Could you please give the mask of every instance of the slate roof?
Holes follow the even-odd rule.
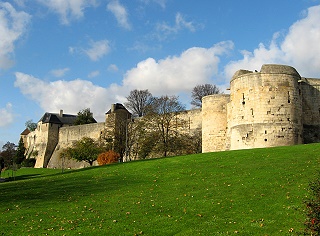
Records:
[[[77,115],[62,114],[62,116],[59,115],[61,114],[54,113],[50,113],[46,112],[39,121],[39,122],[41,121],[43,123],[47,123],[62,124],[66,124],[71,125],[73,124],[77,117]]]
[[[125,107],[125,106],[119,103],[116,103],[115,106],[115,110],[121,109],[125,110],[129,113],[131,114]],[[111,110],[110,108],[108,112],[105,113],[107,114],[111,114]]]
[[[30,132],[31,131],[27,128],[20,134],[23,135],[28,135]]]

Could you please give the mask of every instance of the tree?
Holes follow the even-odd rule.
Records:
[[[15,144],[13,143],[7,142],[7,143],[3,145],[2,150],[1,154],[0,152],[1,166],[3,166],[5,168],[12,168],[14,163],[14,159],[16,154]]]
[[[30,131],[34,131],[37,127],[37,123],[34,123],[32,119],[27,121],[26,121],[25,125],[27,129],[28,128]]]
[[[195,106],[193,107],[197,107],[201,108],[202,106],[202,98],[205,96],[215,94],[219,94],[220,92],[219,88],[215,85],[209,84],[204,84],[202,85],[198,85],[193,88],[191,97],[192,97],[191,105]]]
[[[104,165],[112,163],[116,163],[120,157],[121,156],[117,153],[111,150],[108,151],[100,154],[99,155],[97,161],[99,165]]]
[[[21,164],[25,159],[25,153],[26,149],[24,145],[23,139],[21,137],[18,144],[18,148],[17,148],[14,162],[17,164]]]
[[[139,117],[140,117],[144,116],[146,112],[146,108],[151,104],[153,96],[152,95],[148,90],[139,90],[135,89],[130,92],[129,96],[126,97],[128,102],[125,103],[125,106],[134,113],[132,114]]]
[[[85,161],[89,163],[91,167],[93,163],[97,159],[98,155],[103,152],[105,148],[97,142],[92,139],[88,137],[83,137],[82,139],[73,143],[72,147],[70,147],[63,149],[60,155],[60,157],[65,158],[69,158],[74,159],[78,161]]]
[[[77,117],[74,123],[76,125],[88,124],[92,123],[96,123],[96,121],[93,117],[93,113],[90,112],[90,108],[85,108],[87,109],[84,109],[78,112]]]
[[[172,147],[173,141],[177,136],[178,132],[177,131],[177,123],[181,122],[178,117],[178,113],[184,111],[185,107],[179,102],[177,96],[169,96],[165,95],[167,96],[155,97],[153,100],[152,104],[148,106],[148,113],[146,118],[149,122],[148,127],[152,132],[156,131],[157,135],[154,134],[153,137],[158,136],[160,140],[157,147],[158,151],[162,152],[165,157],[168,155],[168,152],[173,150]]]

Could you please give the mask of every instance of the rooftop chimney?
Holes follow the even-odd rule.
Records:
[[[63,110],[60,110],[59,116],[62,117],[63,117]]]

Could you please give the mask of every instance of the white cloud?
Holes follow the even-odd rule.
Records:
[[[14,84],[25,96],[39,104],[44,111],[57,112],[62,109],[67,113],[76,113],[81,109],[89,107],[94,113],[96,120],[103,121],[105,113],[110,107],[110,103],[120,102],[124,102],[126,97],[131,90],[136,89],[148,89],[156,96],[168,94],[169,95],[177,95],[181,92],[186,92],[190,93],[191,89],[197,84],[209,82],[218,71],[219,56],[220,56],[232,49],[233,45],[231,42],[222,42],[210,48],[191,48],[185,51],[178,56],[173,56],[157,61],[152,58],[141,61],[137,66],[126,73],[121,85],[112,84],[107,89],[96,85],[89,81],[78,79],[67,81],[59,80],[52,82],[47,82],[27,74],[19,72],[15,73],[16,79]]]
[[[164,9],[165,9],[167,0],[139,0],[145,4],[148,4],[152,2],[157,4],[159,5]]]
[[[4,127],[9,125],[9,124],[13,123],[14,119],[14,116],[12,110],[12,105],[11,103],[7,103],[5,108],[1,108],[0,111],[0,127]]]
[[[67,68],[62,68],[64,69],[57,69],[50,71],[51,74],[56,77],[62,77],[71,69]]]
[[[100,41],[91,41],[90,44],[90,48],[86,49],[83,49],[83,52],[93,61],[97,61],[100,59],[110,51],[110,48],[108,40],[102,40]],[[70,50],[73,52],[74,52],[74,50]]]
[[[6,2],[0,2],[0,68],[5,69],[10,68],[13,64],[12,58],[15,48],[14,43],[24,34],[29,23],[31,19],[30,15],[22,11],[18,12],[14,8],[10,3]]]
[[[186,29],[191,32],[195,32],[197,28],[193,22],[191,21],[186,21],[185,17],[180,13],[178,12],[176,15],[175,20],[175,24],[172,26],[171,26],[167,23],[166,22],[158,23],[156,27],[157,32],[156,34],[158,38],[158,39],[162,40],[167,38],[168,36],[172,34],[176,34],[180,31]]]
[[[115,18],[116,18],[119,25],[124,28],[130,30],[131,28],[131,26],[128,20],[128,14],[126,9],[123,5],[122,6],[118,0],[114,0],[110,2],[109,2],[107,6],[107,10],[108,10],[114,14]]]
[[[273,39],[268,47],[261,43],[253,52],[243,51],[243,57],[241,60],[230,62],[225,68],[225,73],[227,78],[230,79],[235,72],[240,69],[250,69],[248,70],[260,69],[262,64],[271,63],[287,64],[295,67],[302,76],[319,77],[320,69],[320,62],[319,58],[320,52],[320,6],[314,6],[307,10],[304,18],[294,23],[290,28],[287,34],[280,41],[278,38],[280,33],[275,33]]]
[[[88,74],[88,78],[92,78],[96,77],[101,73],[97,70],[95,71],[93,71]]]
[[[20,7],[25,7],[25,1],[27,0],[14,0],[15,3]]]
[[[70,20],[83,18],[84,13],[84,9],[91,6],[96,6],[97,4],[96,0],[37,0],[38,2],[47,7],[52,11],[60,15],[60,19],[61,23],[66,25],[70,23]]]
[[[173,56],[157,61],[151,57],[138,63],[136,67],[126,72],[123,82],[123,86],[129,88],[129,90],[134,89],[148,89],[155,95],[172,94],[176,95],[181,92],[190,92],[195,85],[210,82],[213,76],[218,73],[218,65],[220,60],[219,57],[233,48],[233,43],[229,41],[217,44],[210,48],[196,48],[198,47],[191,48],[185,51],[178,56]]]
[[[108,71],[117,72],[119,70],[117,66],[114,64],[110,64],[108,67]]]
[[[115,102],[113,92],[109,89],[103,88],[94,84],[89,81],[78,79],[71,81],[64,81],[60,80],[52,82],[47,82],[27,74],[18,72],[15,73],[16,79],[14,85],[19,88],[24,95],[38,103],[44,111],[53,112],[58,112],[61,108],[67,113],[75,114],[80,110],[86,108],[90,108],[93,113],[95,118],[100,121],[103,121],[105,112],[110,108],[110,104]]]

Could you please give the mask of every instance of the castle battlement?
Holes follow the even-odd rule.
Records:
[[[230,94],[219,94],[202,97],[202,109],[189,111],[181,113],[180,117],[186,121],[183,126],[179,127],[179,132],[190,132],[201,129],[202,135],[202,152],[208,152],[292,145],[316,142],[320,142],[320,79],[301,77],[295,68],[286,65],[266,64],[261,67],[260,71],[239,70],[235,73],[230,82]],[[122,104],[114,104],[106,114],[106,122],[87,125],[71,126],[56,122],[51,122],[62,116],[51,117],[47,112],[39,122],[37,130],[33,132],[23,132],[22,136],[30,153],[36,149],[38,153],[36,167],[60,167],[59,154],[60,150],[85,136],[97,139],[101,138],[105,131],[120,124],[116,119],[127,119],[131,115]],[[86,165],[77,163],[70,161],[67,165],[72,168],[78,168]],[[48,122],[44,122],[43,118],[49,118]]]

